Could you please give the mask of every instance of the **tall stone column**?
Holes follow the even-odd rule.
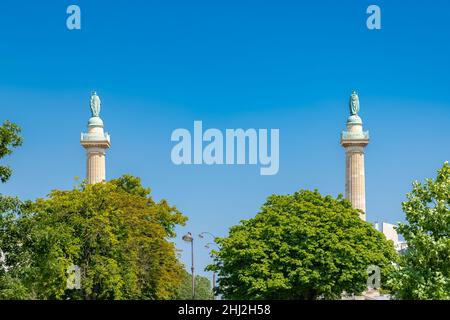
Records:
[[[88,122],[88,133],[81,133],[81,144],[86,150],[87,163],[86,166],[86,176],[88,184],[95,184],[106,180],[106,151],[110,146],[110,138],[109,134],[104,132],[102,119],[99,117],[101,104],[100,99],[94,91],[91,96],[91,108],[92,116]]]
[[[353,92],[350,98],[350,116],[347,121],[347,130],[342,132],[341,137],[341,145],[345,148],[346,156],[345,196],[352,204],[354,208],[361,210],[360,216],[362,220],[366,220],[365,177],[364,148],[369,144],[369,135],[368,131],[364,132],[361,119],[358,115],[359,109],[359,99],[357,93]]]

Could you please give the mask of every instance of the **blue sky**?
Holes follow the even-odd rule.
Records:
[[[52,189],[70,189],[74,184],[74,176],[85,177],[85,153],[79,143],[80,132],[85,130],[89,115],[89,94],[96,89],[102,100],[102,117],[113,142],[107,156],[107,177],[111,178],[130,173],[141,177],[144,184],[151,187],[156,199],[166,198],[190,218],[187,226],[179,229],[177,244],[183,261],[189,266],[189,247],[179,239],[183,233],[208,231],[225,237],[230,226],[255,215],[267,196],[273,193],[286,194],[302,188],[315,189],[334,196],[344,192],[344,151],[338,142],[348,114],[348,97],[354,88],[360,93],[361,116],[372,140],[366,151],[367,214],[369,220],[396,222],[403,219],[401,204],[413,181],[433,176],[442,163],[450,158],[449,138],[450,108],[450,4],[447,0],[423,1],[311,1],[308,5],[302,1],[172,1],[19,1],[1,0],[0,5],[0,111],[1,119],[9,119],[23,126],[24,146],[3,162],[13,166],[14,174],[9,183],[0,186],[0,192],[31,199],[44,196]],[[172,131],[177,128],[193,129],[193,120],[202,120],[204,128],[278,128],[280,132],[280,170],[276,176],[260,176],[258,166],[174,166],[170,158]],[[382,8],[382,30],[370,32],[366,27],[366,8],[373,2]],[[81,7],[82,30],[69,32],[66,27],[66,9],[72,3]],[[208,240],[196,239],[197,269],[201,270],[211,260],[203,246]]]

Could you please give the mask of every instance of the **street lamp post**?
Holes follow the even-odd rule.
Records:
[[[213,291],[213,300],[216,300],[216,297],[214,289],[215,289],[216,277],[216,273],[214,270],[213,275],[213,281],[212,285]]]
[[[183,239],[183,240],[191,243],[191,266],[192,284],[192,299],[195,300],[195,282],[194,263],[194,239],[191,233],[189,232],[181,238]]]

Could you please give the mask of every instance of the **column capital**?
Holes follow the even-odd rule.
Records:
[[[362,146],[364,147],[368,145],[370,141],[369,135],[369,131],[359,132],[355,132],[343,131],[341,134],[341,140],[340,142],[343,147],[346,148],[350,146]]]
[[[365,151],[365,145],[347,145],[349,146],[345,146],[345,151],[348,153],[364,153]]]

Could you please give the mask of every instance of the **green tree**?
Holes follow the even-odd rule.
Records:
[[[195,300],[213,300],[213,292],[211,287],[211,283],[208,278],[201,276],[197,275],[195,278]],[[183,278],[181,283],[178,289],[177,295],[176,295],[175,299],[180,300],[192,300],[192,275],[185,270],[183,270]]]
[[[166,201],[154,202],[150,195],[150,190],[142,187],[139,179],[131,176],[125,176],[109,182],[92,185],[82,185],[70,191],[52,191],[47,199],[39,199],[34,202],[23,203],[2,211],[0,221],[0,246],[6,254],[6,270],[0,271],[0,298],[53,299],[170,299],[175,296],[182,278],[182,265],[177,259],[175,247],[167,238],[175,235],[174,231],[175,225],[184,224],[186,219],[175,207],[169,206]],[[67,268],[73,264],[81,268],[81,290],[71,290],[67,288]],[[14,288],[20,290],[12,292]]]
[[[408,201],[401,203],[406,216],[407,223],[399,224],[398,232],[402,234],[408,245],[406,252],[401,257],[398,269],[393,275],[392,281],[394,297],[398,299],[450,299],[450,166],[447,161],[439,171],[436,179],[427,179],[425,183],[414,182],[412,192],[407,195]]]
[[[18,147],[22,145],[22,139],[20,136],[21,131],[20,127],[13,123],[9,121],[5,121],[0,127],[0,159],[12,153],[13,148]],[[10,167],[6,166],[0,166],[0,181],[4,183],[11,177],[12,171]]]
[[[360,220],[358,211],[352,208],[351,203],[340,196],[336,199],[330,196],[321,196],[319,192],[302,190],[291,195],[271,195],[254,218],[244,221],[231,228],[228,238],[216,239],[222,249],[212,252],[216,262],[212,265],[208,266],[207,270],[216,270],[219,274],[219,284],[218,293],[222,293],[225,298],[239,299],[338,299],[344,291],[349,294],[358,294],[366,289],[368,265],[380,266],[383,278],[392,270],[392,263],[397,257],[391,241],[387,241],[383,234],[377,231],[368,223]]]
[[[6,273],[7,269],[5,263],[5,253],[2,249],[2,238],[10,237],[10,235],[4,233],[9,230],[14,231],[13,225],[14,217],[18,214],[21,203],[17,198],[5,196],[0,194],[0,276],[0,299],[5,295],[18,299],[23,298],[26,294],[26,290],[10,273]],[[5,121],[0,127],[0,159],[11,154],[14,148],[21,146],[22,142],[22,139],[20,135],[21,131],[20,127],[14,124],[9,121]],[[8,181],[12,173],[11,167],[6,166],[0,166],[0,180],[3,184]],[[13,256],[14,252],[11,253]]]
[[[19,239],[20,227],[16,224],[18,215],[20,215],[22,203],[19,199],[2,195],[0,195],[0,299],[25,299],[29,297],[28,291],[17,276],[20,276],[19,269],[25,271],[25,270],[20,267],[25,264],[25,260],[29,258],[25,255],[21,255],[22,251],[21,243],[17,240]],[[8,267],[7,261],[15,261],[16,267]],[[23,259],[22,261],[19,257]]]

